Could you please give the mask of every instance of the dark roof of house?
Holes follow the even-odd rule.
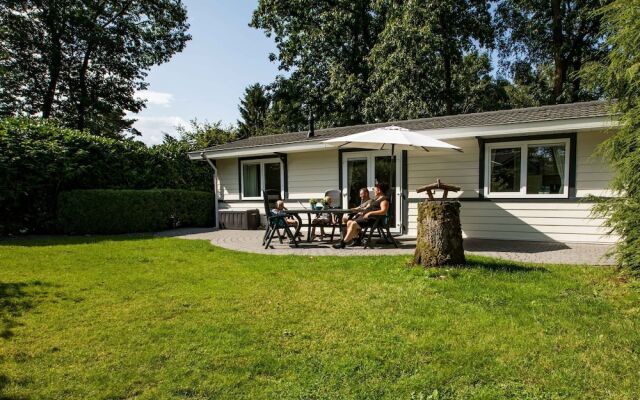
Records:
[[[314,137],[308,138],[307,131],[294,132],[274,135],[256,136],[224,144],[198,151],[214,151],[238,149],[272,145],[315,141],[344,136],[386,126],[394,125],[414,130],[485,126],[567,119],[608,116],[609,110],[609,103],[602,101],[586,102],[486,112],[398,121],[394,121],[321,129],[316,129]]]

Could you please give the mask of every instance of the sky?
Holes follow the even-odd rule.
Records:
[[[248,26],[253,11],[257,5],[257,0],[184,0],[187,10],[192,38],[181,53],[176,54],[169,62],[152,68],[146,80],[150,85],[146,91],[139,92],[138,96],[147,100],[146,109],[130,117],[137,119],[133,126],[142,133],[141,140],[150,145],[162,142],[163,133],[175,134],[175,125],[187,125],[194,117],[200,121],[222,121],[224,125],[235,123],[239,117],[238,104],[246,87],[257,82],[264,84],[271,83],[278,73],[276,64],[269,62],[268,54],[275,51],[275,42],[261,31]]]

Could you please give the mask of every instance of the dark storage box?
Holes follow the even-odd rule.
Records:
[[[258,209],[253,209],[251,210],[242,211],[226,210],[222,210],[219,212],[220,222],[220,228],[227,229],[250,230],[257,230],[260,224],[260,217]]]

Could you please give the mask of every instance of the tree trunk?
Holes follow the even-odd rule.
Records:
[[[574,42],[572,46],[574,50],[572,56],[572,71],[573,77],[572,86],[571,101],[575,102],[579,101],[579,98],[581,83],[580,71],[582,66],[582,58],[583,56],[582,51],[584,44],[582,37],[580,35]],[[582,34],[580,31],[578,35]]]
[[[562,21],[562,13],[561,6],[562,0],[551,0],[552,18],[552,45],[555,69],[554,73],[553,94],[554,98],[552,102],[557,103],[559,98],[562,94],[563,86],[566,81],[567,65],[563,52],[564,39]]]
[[[50,40],[50,56],[48,68],[49,76],[47,87],[43,100],[42,111],[43,118],[47,119],[51,116],[61,70],[62,58],[62,52],[61,35],[55,13],[57,6],[55,2],[51,2],[48,6],[48,10],[46,20],[46,24]]]
[[[414,265],[421,265],[425,267],[436,267],[446,265],[463,265],[465,261],[460,220],[460,201],[428,201],[418,205],[418,230],[416,248],[414,255]]]
[[[440,13],[438,18],[439,22],[439,27],[443,40],[443,47],[441,50],[441,54],[443,58],[444,86],[444,100],[446,108],[446,115],[453,115],[453,102],[452,65],[453,59],[452,49],[456,49],[456,43],[452,40],[448,30],[449,24],[448,18],[446,17],[444,13]]]
[[[92,52],[92,45],[93,44],[89,43],[84,55],[83,62],[80,69],[79,74],[79,79],[80,93],[79,100],[77,104],[77,110],[78,114],[77,127],[78,130],[84,130],[86,126],[86,112],[89,101],[88,96],[88,91],[86,79],[88,71],[88,67]]]
[[[446,107],[446,115],[453,115],[453,106],[452,83],[452,68],[451,57],[447,51],[443,52],[444,66],[444,74],[445,86],[444,99]]]

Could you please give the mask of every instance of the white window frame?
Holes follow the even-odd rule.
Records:
[[[484,185],[484,196],[488,198],[569,198],[570,158],[571,150],[570,138],[563,138],[561,139],[553,139],[531,140],[532,141],[523,140],[504,142],[487,143],[485,146]],[[557,145],[559,144],[565,144],[565,166],[564,189],[562,194],[527,194],[528,146],[551,145]],[[521,153],[520,190],[516,192],[491,192],[491,149],[520,148]]]
[[[280,167],[280,176],[281,196],[284,200],[284,165],[281,159],[277,158],[269,158],[267,159],[258,159],[242,160],[240,164],[240,175],[241,179],[240,186],[240,198],[243,200],[261,200],[264,198],[261,196],[254,197],[252,196],[250,197],[244,196],[244,165],[260,165],[260,193],[265,190],[265,164],[279,163]]]

